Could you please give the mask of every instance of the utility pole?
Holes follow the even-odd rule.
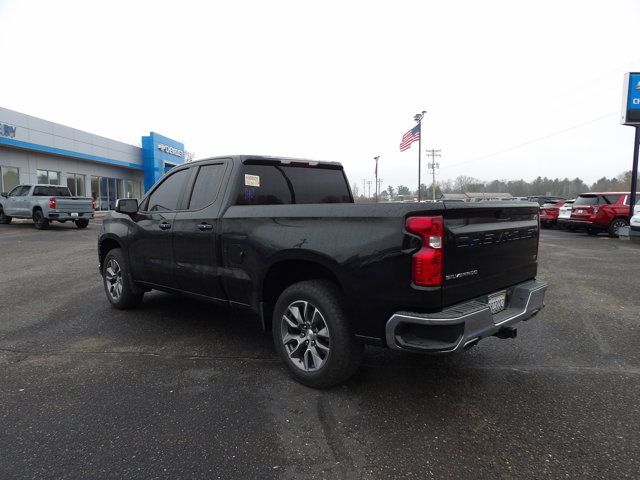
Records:
[[[436,168],[440,167],[439,163],[436,163],[435,160],[436,157],[441,157],[441,149],[432,149],[430,150],[426,150],[426,154],[432,158],[431,163],[428,163],[428,168],[432,170],[432,189],[433,201],[437,200],[436,199],[436,193],[435,172]]]
[[[380,156],[375,156],[374,159],[376,163],[375,169],[376,189],[375,198],[376,196],[376,203],[377,203],[379,199],[378,196],[378,162],[380,158]]]
[[[364,179],[362,180],[363,184],[363,189],[362,194],[364,198],[366,195],[366,180]]]
[[[382,178],[378,178],[376,181],[377,185],[377,192],[378,202],[379,200],[380,194],[382,190],[381,191],[381,187],[383,180]]]
[[[422,112],[414,115],[414,120],[418,123],[419,131],[419,144],[418,149],[419,153],[418,180],[418,202],[420,202],[421,198],[420,186],[421,182],[421,122],[423,118],[427,111],[422,111]]]
[[[367,180],[366,183],[368,187],[368,198],[371,198],[371,193],[370,189],[371,185],[373,182],[369,180]]]

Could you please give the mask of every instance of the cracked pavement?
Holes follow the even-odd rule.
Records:
[[[542,232],[539,277],[550,282],[545,312],[519,327],[517,340],[488,339],[462,355],[430,358],[368,347],[363,367],[349,383],[327,391],[314,391],[291,381],[277,359],[269,338],[252,318],[204,303],[160,293],[148,294],[140,309],[124,312],[111,309],[105,297],[96,268],[96,224],[81,232],[71,225],[54,224],[50,231],[36,231],[31,224],[0,225],[0,475],[2,479],[47,478],[257,478],[261,479],[488,478],[637,478],[640,471],[640,247],[623,241],[552,230]]]

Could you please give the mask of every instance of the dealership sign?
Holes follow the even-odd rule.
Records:
[[[0,136],[2,136],[10,138],[15,138],[16,131],[16,127],[15,126],[3,123],[0,123]]]
[[[622,111],[622,116],[621,123],[625,125],[640,125],[640,73],[626,73],[624,79]]]
[[[161,151],[178,157],[183,157],[183,150],[164,144],[158,144],[157,148]]]

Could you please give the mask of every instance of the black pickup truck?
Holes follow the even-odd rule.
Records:
[[[444,353],[461,351],[488,336],[507,338],[517,334],[513,324],[533,317],[543,308],[546,283],[536,280],[539,233],[538,205],[520,202],[355,204],[341,164],[255,156],[229,156],[198,161],[172,169],[139,202],[134,199],[119,199],[114,213],[104,221],[98,244],[99,266],[108,299],[115,308],[136,307],[151,288],[176,293],[255,312],[265,330],[271,330],[277,351],[295,379],[312,387],[327,387],[345,380],[358,368],[365,343],[411,352]]]

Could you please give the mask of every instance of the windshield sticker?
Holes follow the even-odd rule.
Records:
[[[260,187],[260,176],[256,175],[245,174],[245,186],[258,187]]]

